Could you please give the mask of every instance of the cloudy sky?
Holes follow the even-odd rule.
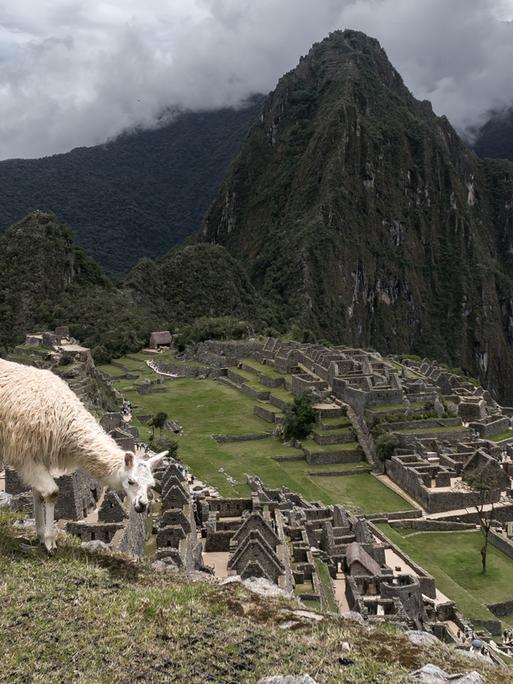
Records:
[[[271,91],[281,74],[293,67],[310,46],[336,28],[355,28],[377,37],[415,96],[432,100],[436,113],[445,113],[461,131],[481,121],[489,109],[507,106],[513,99],[513,24],[504,23],[513,19],[513,0],[0,0],[0,158],[41,156],[101,142],[137,125],[151,125],[167,107],[208,108],[237,104],[251,93]]]

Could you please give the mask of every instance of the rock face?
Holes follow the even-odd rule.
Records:
[[[257,290],[280,305],[285,318],[321,336],[357,346],[374,346],[386,352],[410,351],[456,364],[475,373],[501,400],[513,400],[513,384],[508,380],[513,370],[513,283],[512,279],[513,163],[481,160],[463,144],[445,117],[436,117],[429,103],[413,98],[377,41],[355,31],[336,32],[312,48],[295,69],[282,78],[265,103],[261,121],[254,126],[205,221],[200,239],[223,245],[245,265]]]

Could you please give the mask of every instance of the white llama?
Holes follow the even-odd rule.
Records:
[[[10,362],[0,359],[0,460],[14,468],[33,491],[35,519],[38,537],[50,553],[56,548],[55,538],[54,513],[58,490],[54,477],[81,469],[112,489],[124,491],[138,513],[144,511],[148,505],[148,490],[155,485],[152,471],[169,452],[164,452],[145,460],[138,458],[131,452],[126,452],[105,432],[64,381],[51,372]]]

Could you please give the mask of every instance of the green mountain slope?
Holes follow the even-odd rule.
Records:
[[[23,340],[27,332],[50,329],[58,325],[70,324],[70,332],[88,346],[105,348],[99,352],[99,359],[122,349],[128,351],[140,348],[158,319],[149,315],[141,308],[134,305],[128,293],[116,287],[97,265],[81,249],[74,245],[71,232],[52,215],[35,211],[10,228],[0,239],[0,348],[9,347]]]
[[[175,249],[159,260],[143,259],[132,269],[124,284],[131,292],[135,300],[156,315],[170,321],[189,322],[200,316],[232,316],[250,320],[255,318],[257,295],[243,268],[223,247],[205,244],[197,244]]]
[[[93,349],[96,361],[104,361],[139,349],[146,344],[151,331],[191,322],[196,318],[229,316],[233,319],[252,321],[263,312],[260,300],[243,269],[223,247],[206,244],[191,245],[175,249],[157,261],[143,259],[132,271],[123,284],[116,286],[93,260],[74,244],[71,231],[52,214],[32,212],[0,237],[0,349],[8,349],[23,341],[26,333],[51,329],[58,325],[69,325],[71,334]]]
[[[72,227],[80,245],[112,275],[123,275],[143,256],[159,256],[199,228],[201,221],[218,188],[229,163],[237,153],[250,127],[259,114],[262,102],[262,97],[255,97],[246,108],[182,114],[170,123],[154,130],[145,130],[123,135],[108,144],[87,148],[77,148],[68,153],[35,160],[8,160],[0,162],[0,233],[33,209],[51,210]]]
[[[283,77],[265,103],[261,122],[255,124],[206,219],[200,239],[223,245],[245,265],[258,291],[278,304],[286,317],[318,335],[351,344],[376,347],[383,351],[409,351],[440,358],[473,371],[502,399],[513,400],[513,308],[513,266],[511,259],[513,165],[505,162],[482,162],[464,145],[446,119],[435,116],[429,103],[415,100],[375,39],[354,31],[336,32],[314,47],[295,69]]]

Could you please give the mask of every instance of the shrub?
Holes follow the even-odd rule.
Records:
[[[315,415],[310,400],[305,396],[294,399],[294,402],[286,414],[283,428],[285,440],[306,438],[311,433],[313,425],[315,421]]]
[[[376,441],[376,453],[378,458],[383,461],[390,459],[393,455],[395,449],[399,446],[400,440],[398,436],[391,433],[387,433],[380,436]]]

